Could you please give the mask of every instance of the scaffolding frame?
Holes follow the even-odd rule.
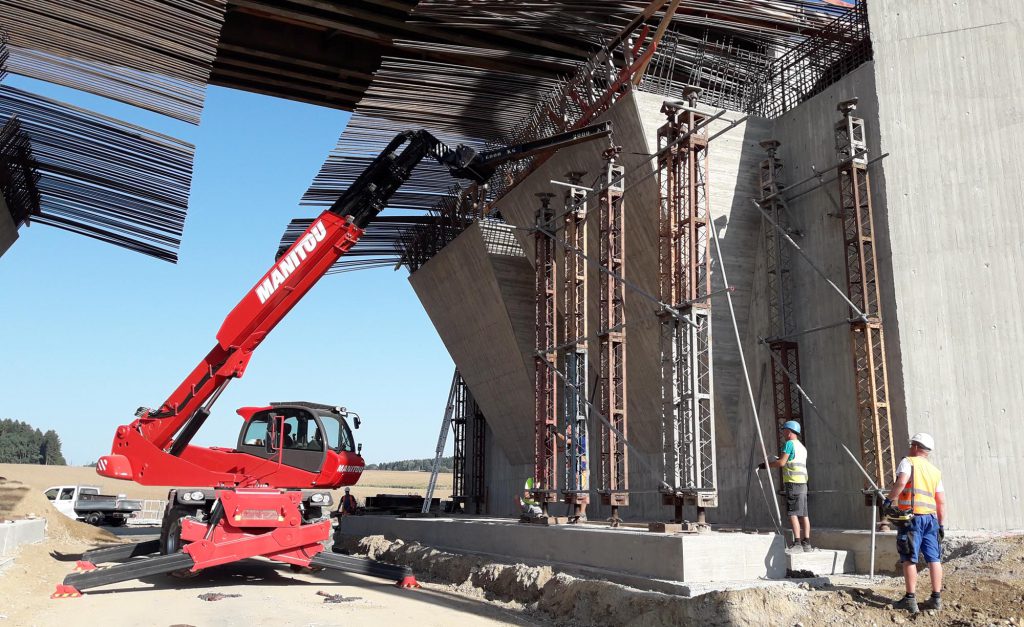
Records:
[[[626,278],[623,199],[624,168],[617,163],[621,147],[615,146],[605,151],[604,185],[598,197],[599,209],[599,264],[604,269],[599,280],[599,325],[598,341],[600,358],[599,378],[600,410],[614,429],[602,423],[600,427],[599,452],[601,467],[601,487],[599,491],[601,503],[611,507],[611,521],[616,525],[619,521],[618,508],[629,505],[628,449],[625,440],[628,436],[627,419],[625,284],[618,277]]]
[[[689,104],[666,102],[661,109],[668,121],[658,130],[658,174],[661,199],[659,215],[659,275],[661,300],[681,314],[661,313],[660,332],[663,468],[662,503],[674,507],[674,522],[683,523],[683,505],[696,505],[698,514],[697,523],[705,523],[704,508],[718,505],[712,368],[710,218],[708,191],[708,150],[707,116],[696,110],[696,99],[701,90],[691,87],[685,91]]]
[[[895,452],[890,411],[885,345],[877,267],[865,124],[863,119],[853,115],[857,102],[855,98],[840,103],[838,109],[844,117],[835,124],[835,145],[841,164],[837,167],[846,271],[847,297],[862,315],[853,317],[850,326],[858,421],[863,464],[877,485],[889,485],[895,478]]]
[[[590,387],[589,382],[587,315],[589,288],[587,280],[588,268],[586,259],[568,247],[563,252],[563,272],[562,277],[563,309],[565,316],[564,335],[566,339],[562,354],[566,375],[563,385],[565,451],[563,501],[573,507],[572,520],[578,520],[584,515],[585,507],[589,502],[588,427],[589,416],[588,407],[580,401],[580,396],[587,399]],[[582,177],[587,173],[574,171],[565,175],[569,187],[564,196],[564,239],[586,256],[588,235],[586,216],[586,190],[582,185]]]
[[[796,331],[795,326],[792,280],[792,250],[783,240],[782,231],[792,232],[789,213],[780,192],[785,188],[782,160],[776,155],[781,142],[772,139],[759,142],[768,154],[759,164],[759,176],[762,208],[779,228],[775,228],[768,219],[762,219],[765,249],[767,283],[766,288],[770,333],[775,338],[767,341],[768,348],[778,359],[770,359],[774,416],[777,429],[776,438],[780,450],[784,443],[781,426],[789,421],[796,421],[802,425],[802,438],[806,439],[807,433],[803,418],[802,400],[796,386],[800,384],[799,345],[789,337]]]
[[[559,468],[557,439],[560,407],[558,400],[557,352],[554,348],[559,344],[559,335],[556,291],[558,276],[555,242],[542,231],[553,229],[554,213],[551,203],[554,193],[537,193],[541,205],[536,211],[535,252],[535,358],[534,485],[531,491],[534,499],[540,502],[543,516],[548,516],[548,504],[557,501]]]

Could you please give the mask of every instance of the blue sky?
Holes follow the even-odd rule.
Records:
[[[302,195],[348,120],[348,113],[215,87],[209,88],[201,125],[197,127],[79,92],[12,76],[4,83],[81,106],[190,141],[197,147],[188,218],[177,266],[43,225],[20,229],[20,238],[0,260],[3,312],[0,318],[0,418],[15,418],[59,433],[68,462],[83,465],[108,452],[116,426],[130,422],[137,406],[158,406],[214,344],[216,333],[225,316],[272,263],[279,238],[291,217],[316,215],[316,209],[298,206]],[[241,423],[235,408],[282,400],[305,400],[346,406],[362,414],[363,426],[356,434],[368,463],[432,456],[451,378],[453,364],[407,281],[406,270],[380,269],[326,276],[284,320],[254,354],[245,376],[229,385],[195,443],[233,446]]]

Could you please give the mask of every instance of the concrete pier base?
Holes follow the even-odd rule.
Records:
[[[409,519],[381,516],[354,516],[343,518],[338,530],[341,534],[352,536],[382,535],[388,538],[418,543],[446,551],[485,555],[511,561],[544,563],[566,570],[584,570],[607,579],[618,579],[614,575],[687,584],[784,578],[789,564],[783,539],[774,533],[713,532],[681,534],[657,534],[638,529],[609,527],[589,524],[548,526],[521,524],[516,520],[493,518],[419,518]]]

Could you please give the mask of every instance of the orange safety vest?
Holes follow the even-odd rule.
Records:
[[[911,475],[904,490],[899,494],[898,508],[905,511],[911,511],[916,515],[936,514],[937,510],[935,497],[936,489],[940,483],[941,475],[940,471],[924,457],[915,456],[906,458],[910,463],[912,468]]]

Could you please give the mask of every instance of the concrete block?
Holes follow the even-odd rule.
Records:
[[[32,519],[30,520],[17,520],[0,523],[0,556],[11,555],[22,545],[40,542],[45,538],[46,519]]]
[[[452,552],[487,555],[503,560],[527,563],[542,562],[568,571],[586,569],[624,576],[685,583],[731,582],[763,578],[784,579],[787,563],[783,539],[776,534],[714,533],[679,535],[654,534],[641,530],[588,525],[562,525],[552,526],[521,524],[511,519],[473,518],[403,519],[381,516],[354,516],[343,518],[339,528],[341,534],[358,537],[377,535],[413,542]]]
[[[855,572],[854,557],[851,552],[840,550],[816,550],[814,551],[789,555],[789,569],[796,571],[809,571],[817,575],[825,575],[846,574]]]
[[[865,530],[846,530],[824,529],[814,529],[813,540],[816,546],[820,548],[845,551],[852,555],[854,572],[861,574],[866,574],[870,572],[871,553],[871,533]],[[875,539],[875,573],[896,573],[899,559],[895,544],[895,532],[878,532]]]

